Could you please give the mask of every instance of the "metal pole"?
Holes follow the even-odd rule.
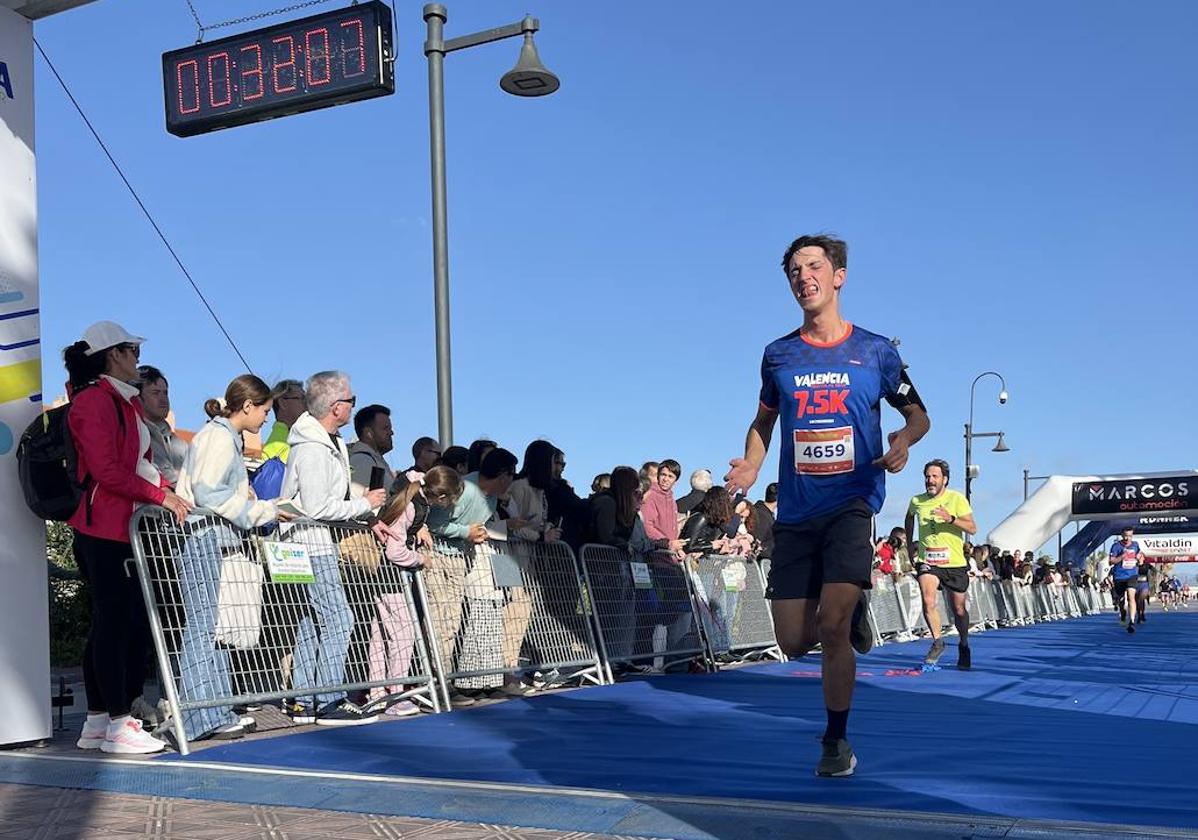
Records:
[[[972,476],[971,471],[971,442],[972,436],[970,423],[965,423],[965,495],[967,503],[970,500]],[[972,421],[972,396],[971,399],[971,408],[970,415]]]
[[[431,3],[424,6],[423,16],[427,26],[427,38],[424,49],[428,62],[430,149],[433,224],[433,256],[438,425],[439,444],[444,448],[453,444],[450,319],[449,306],[447,218],[443,69],[445,50],[443,31],[448,13],[442,4]]]
[[[1023,471],[1023,498],[1026,502],[1029,494],[1029,469],[1025,468]]]

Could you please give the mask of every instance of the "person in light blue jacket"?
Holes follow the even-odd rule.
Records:
[[[187,519],[189,535],[180,556],[180,586],[186,621],[181,642],[180,687],[182,701],[208,700],[232,696],[229,645],[252,647],[260,627],[260,578],[245,572],[252,564],[246,558],[245,532],[281,518],[275,501],[254,499],[243,460],[243,432],[258,432],[271,409],[271,390],[260,378],[248,374],[235,378],[226,389],[224,406],[217,399],[208,399],[204,409],[211,419],[194,438],[179,474],[177,493],[197,507]],[[240,738],[254,721],[239,717],[228,705],[186,710],[181,716],[187,740]]]

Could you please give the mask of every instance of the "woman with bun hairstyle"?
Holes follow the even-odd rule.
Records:
[[[82,660],[89,712],[76,746],[120,754],[142,754],[160,751],[166,744],[142,730],[141,722],[130,714],[132,701],[143,692],[150,629],[138,579],[125,570],[133,555],[130,543],[130,523],[136,506],[161,505],[182,521],[192,506],[169,489],[151,461],[150,437],[137,388],[140,346],[146,339],[132,335],[115,322],[102,321],[90,326],[80,341],[63,350],[71,405],[66,419],[77,456],[77,478],[84,495],[69,523],[74,532],[74,554],[91,599],[91,625]]]
[[[243,432],[257,433],[264,424],[272,407],[271,388],[258,377],[247,373],[229,382],[223,403],[210,398],[203,407],[211,420],[195,435],[181,469],[177,486],[180,496],[207,512],[189,517],[189,533],[179,558],[179,578],[186,620],[180,647],[180,679],[183,697],[191,701],[232,696],[229,647],[217,646],[222,564],[244,552],[245,531],[288,517],[279,511],[275,500],[257,500],[251,490],[243,458]],[[190,709],[182,712],[182,724],[187,740],[240,738],[253,723],[252,719],[239,717],[230,706]],[[253,635],[252,612],[257,601],[234,598],[229,631]]]

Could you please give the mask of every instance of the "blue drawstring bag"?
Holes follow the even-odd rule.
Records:
[[[263,500],[272,500],[280,497],[286,465],[277,457],[266,460],[258,469],[252,477],[250,483],[258,499]]]

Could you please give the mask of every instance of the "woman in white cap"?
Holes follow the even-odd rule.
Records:
[[[150,439],[136,385],[141,339],[110,320],[90,325],[82,339],[64,350],[71,400],[68,423],[77,456],[77,479],[85,494],[69,523],[74,531],[74,554],[91,596],[91,626],[82,661],[89,711],[77,747],[121,754],[155,753],[167,745],[142,730],[141,722],[130,714],[131,703],[142,691],[149,638],[147,616],[137,577],[126,574],[126,561],[132,557],[128,527],[136,506],[144,504],[164,506],[182,521],[192,506],[169,490],[150,459]]]

